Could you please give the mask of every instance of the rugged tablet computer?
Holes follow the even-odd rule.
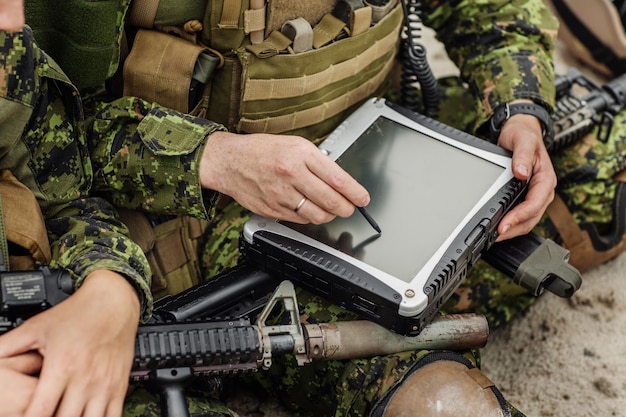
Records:
[[[320,149],[347,171],[369,191],[372,200],[367,208],[382,230],[379,235],[357,210],[348,218],[338,218],[324,225],[300,225],[255,215],[245,224],[239,248],[249,264],[293,282],[395,332],[407,335],[417,334],[430,321],[464,278],[467,270],[496,239],[498,222],[524,195],[527,183],[514,179],[509,152],[495,145],[380,99],[371,99],[359,108],[320,145]]]

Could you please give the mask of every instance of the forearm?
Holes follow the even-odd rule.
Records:
[[[98,270],[112,271],[124,277],[135,290],[140,301],[141,320],[145,320],[150,316],[152,308],[152,297],[150,289],[151,275],[145,256],[141,248],[130,239],[126,226],[117,219],[117,212],[109,203],[100,198],[90,197],[71,202],[53,217],[46,220],[46,224],[52,244],[52,267],[67,268],[73,275],[76,287],[80,287],[86,277]]]
[[[5,99],[0,100],[0,110],[10,110],[11,117],[0,124],[0,146],[3,168],[9,169],[17,179],[34,193],[43,213],[53,254],[52,265],[69,269],[78,285],[82,283],[83,278],[96,269],[111,269],[127,277],[135,286],[142,301],[144,318],[150,313],[151,303],[149,288],[150,275],[146,260],[140,248],[130,240],[126,227],[117,220],[115,210],[105,201],[90,196],[92,172],[79,111],[80,105],[75,90],[62,73],[35,44],[30,31],[27,27],[23,32],[12,34],[0,33],[2,56],[0,68],[5,68]]]
[[[558,22],[541,0],[529,0],[522,2],[513,2],[498,0],[468,1],[464,0],[453,6],[446,1],[435,2],[435,7],[426,14],[426,23],[437,31],[437,36],[445,45],[452,60],[458,65],[463,79],[467,82],[475,95],[477,109],[480,115],[475,126],[477,128],[486,122],[498,105],[522,98],[530,99],[550,110],[554,103],[554,72],[552,59],[558,28]]]

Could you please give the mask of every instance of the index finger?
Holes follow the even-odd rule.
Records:
[[[370,197],[368,191],[346,171],[342,168],[333,160],[320,151],[318,156],[307,161],[307,165],[310,171],[353,204],[355,207],[363,207],[370,203]]]

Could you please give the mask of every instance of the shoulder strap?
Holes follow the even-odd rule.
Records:
[[[549,0],[548,3],[552,8],[560,22],[559,36],[572,54],[586,64],[606,75],[619,74],[626,72],[626,37],[623,22],[626,17],[623,13],[623,6],[614,1],[608,0]]]
[[[1,255],[0,264],[0,271],[4,272],[9,270],[9,257],[8,242],[6,236],[6,231],[4,221],[4,216],[0,214],[0,257]],[[3,209],[2,207],[1,194],[0,195],[0,213]]]

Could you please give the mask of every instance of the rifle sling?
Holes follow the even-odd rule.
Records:
[[[6,237],[6,233],[4,219],[4,213],[0,216],[0,254],[2,257],[0,260],[0,271],[9,271],[9,259],[8,242]],[[1,193],[0,194],[0,212],[3,212]]]

